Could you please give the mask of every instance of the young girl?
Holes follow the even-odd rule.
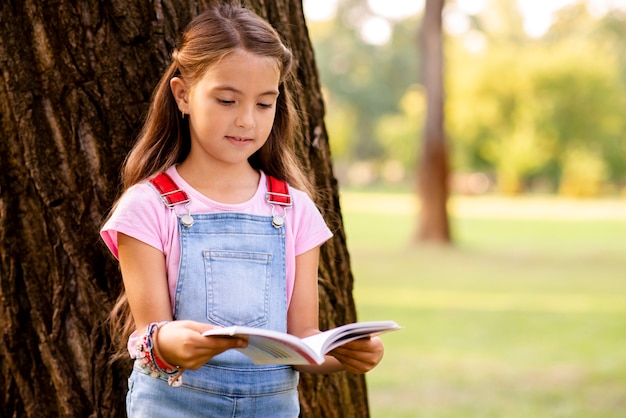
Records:
[[[319,246],[332,236],[309,196],[310,188],[295,162],[292,147],[297,126],[294,106],[285,85],[291,74],[292,56],[272,27],[247,9],[224,5],[205,11],[188,25],[172,63],[156,89],[143,130],[123,169],[123,194],[100,233],[120,264],[127,303],[130,309],[125,325],[134,331],[128,340],[128,349],[136,362],[129,380],[127,407],[129,417],[234,416],[296,417],[299,413],[297,389],[298,371],[321,373],[345,370],[360,374],[373,368],[382,358],[383,346],[378,337],[355,341],[333,351],[322,366],[258,366],[234,349],[247,345],[242,339],[202,336],[203,332],[214,327],[244,325],[272,329],[303,337],[319,333],[317,279]]]

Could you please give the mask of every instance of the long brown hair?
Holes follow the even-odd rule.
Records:
[[[294,150],[294,143],[300,133],[298,116],[287,83],[296,83],[292,73],[293,61],[292,53],[282,43],[279,35],[268,23],[248,9],[235,6],[223,5],[211,8],[196,17],[186,28],[179,45],[172,55],[172,62],[155,89],[143,128],[136,143],[126,159],[122,173],[122,191],[163,171],[175,164],[184,161],[190,150],[191,143],[188,124],[179,111],[170,87],[170,80],[174,77],[181,77],[189,87],[199,81],[208,69],[234,50],[241,50],[276,59],[280,73],[279,93],[274,124],[268,139],[262,148],[249,158],[250,165],[284,181],[312,195],[312,187],[296,161]],[[122,292],[111,314],[110,322],[115,340],[119,347],[118,356],[124,355],[126,340],[135,327],[125,294]]]

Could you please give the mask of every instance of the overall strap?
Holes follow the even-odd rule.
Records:
[[[150,180],[150,182],[157,190],[160,194],[166,206],[171,207],[178,204],[188,203],[190,200],[188,196],[184,190],[180,189],[170,176],[166,172],[162,172]]]
[[[292,202],[289,194],[287,182],[275,178],[266,174],[268,191],[266,194],[266,201],[271,205],[272,211],[272,225],[276,228],[280,228],[284,225],[286,212],[287,208],[292,207]],[[275,205],[282,206],[283,210],[282,216],[275,213]]]
[[[160,194],[165,204],[169,207],[179,204],[188,203],[190,199],[184,190],[181,189],[167,173],[162,172],[149,181],[157,190]],[[292,203],[289,193],[287,183],[272,176],[266,175],[268,192],[266,194],[266,201],[270,204],[276,204],[282,206],[290,207]]]
[[[266,201],[270,204],[276,204],[282,206],[290,207],[292,204],[288,189],[288,184],[284,181],[268,175],[266,175],[268,192],[266,194]]]

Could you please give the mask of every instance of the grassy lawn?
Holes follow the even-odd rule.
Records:
[[[451,202],[454,246],[447,249],[409,245],[415,228],[415,210],[411,196],[389,195],[382,196],[342,192],[342,206],[355,279],[355,296],[360,320],[394,319],[404,327],[402,331],[385,335],[386,353],[383,362],[367,376],[372,417],[625,417],[626,406],[626,201],[574,202],[559,200],[461,198]]]

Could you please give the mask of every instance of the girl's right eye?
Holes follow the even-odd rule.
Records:
[[[235,102],[234,101],[230,100],[227,100],[217,99],[218,103],[225,106],[231,105]]]

